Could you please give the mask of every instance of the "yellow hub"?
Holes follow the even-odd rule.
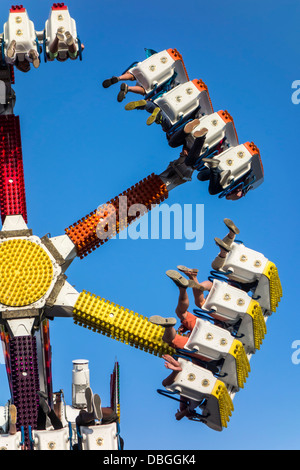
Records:
[[[53,268],[51,260],[45,250],[34,242],[24,239],[11,239],[0,244],[0,303],[12,307],[20,307],[29,305],[37,301],[46,293],[50,286],[53,278]]]

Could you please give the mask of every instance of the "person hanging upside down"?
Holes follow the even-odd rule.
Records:
[[[150,99],[146,100],[142,99],[137,101],[131,101],[125,105],[125,110],[129,111],[132,110],[146,110],[151,115],[147,119],[146,124],[149,126],[155,123],[161,125],[164,132],[167,132],[171,126],[169,121],[162,113],[159,107],[156,106],[154,102]]]
[[[211,265],[214,270],[221,270],[225,263],[228,254],[231,250],[231,246],[235,240],[236,236],[240,231],[233,221],[227,218],[224,218],[224,224],[229,230],[226,236],[222,240],[216,236],[214,240],[216,244],[220,249],[220,251],[216,258],[213,261]],[[197,279],[198,270],[193,268],[188,268],[181,265],[177,266],[178,270],[182,272],[188,276],[193,285],[198,284],[203,287],[203,290],[193,289],[194,297],[196,306],[200,308],[204,305],[205,300],[203,292],[207,290],[209,292],[212,286],[212,282],[207,280],[200,283]]]
[[[37,422],[37,430],[46,430],[46,422],[47,416],[48,416],[52,425],[55,430],[58,430],[63,428],[63,424],[54,411],[49,405],[48,402],[48,398],[47,394],[41,391],[38,391],[37,393],[39,397],[38,415]]]
[[[89,427],[89,426],[110,424],[119,421],[119,418],[117,414],[112,408],[108,407],[101,407],[101,397],[97,394],[93,394],[92,388],[87,387],[85,391],[85,396],[87,405],[86,409],[81,409],[76,419],[76,425],[79,429],[80,426]],[[123,438],[119,435],[121,450],[125,449],[124,448],[124,442]]]
[[[216,237],[215,240],[216,244],[220,249],[218,256],[214,259],[211,265],[213,269],[217,270],[221,270],[225,263],[228,254],[231,250],[232,245],[236,237],[236,235],[240,233],[240,231],[233,222],[229,219],[225,218],[224,222],[226,226],[229,230],[228,234],[222,239]]]
[[[99,395],[97,394],[94,395],[90,387],[87,387],[85,391],[85,396],[87,404],[86,409],[81,409],[76,419],[77,426],[91,426],[96,424],[101,424],[102,419],[103,415],[101,405],[101,400]]]
[[[189,305],[189,300],[186,288],[191,287],[193,290],[195,301],[201,303],[201,299],[204,291],[208,288],[206,281],[202,283],[195,282],[193,279],[185,279],[179,272],[172,270],[165,272],[174,282],[179,287],[179,297],[177,306],[175,311],[177,316],[181,322],[180,326],[177,331],[175,330],[176,318],[166,318],[156,315],[149,318],[151,323],[162,326],[165,330],[162,339],[165,342],[175,349],[183,349],[188,340],[189,336],[193,329],[197,321],[197,317],[188,311]],[[180,407],[175,416],[178,421],[185,417],[191,419],[194,415],[194,409],[199,405],[200,401],[190,400],[180,395]],[[169,355],[164,355],[165,363],[165,367],[172,370],[171,374],[167,378],[163,380],[162,385],[166,387],[174,382],[178,373],[182,370],[180,364],[176,359]],[[192,361],[196,358],[202,358],[198,355],[190,354]],[[190,332],[186,335],[182,335],[186,332]],[[193,274],[197,274],[196,269]],[[207,360],[205,357],[201,359]]]
[[[17,69],[23,72],[28,72],[31,68],[31,63],[34,68],[38,68],[40,64],[39,54],[36,49],[32,48],[25,53],[23,62],[20,60],[17,53],[17,42],[14,40],[12,40],[7,49],[5,59],[6,63],[11,65],[15,65]]]
[[[219,162],[217,159],[207,158],[202,158],[202,162],[206,163],[209,167],[205,167],[198,172],[197,179],[200,181],[209,181],[209,186],[208,190],[211,195],[215,195],[220,193],[224,190],[224,186],[227,182],[231,174],[230,170],[220,172],[218,168]],[[242,184],[237,188],[231,192],[227,196],[226,194],[226,199],[231,200],[237,200],[243,197]]]
[[[150,100],[141,100],[127,103],[124,109],[129,110],[138,109],[145,110],[151,113],[147,120],[147,124],[150,125],[154,122],[161,125],[162,129],[166,134],[169,146],[173,148],[183,146],[183,151],[187,156],[185,160],[185,164],[193,169],[198,171],[197,177],[199,181],[209,181],[209,185],[208,190],[211,195],[215,195],[221,193],[224,189],[223,187],[227,182],[231,174],[230,170],[221,172],[218,168],[219,161],[216,159],[206,158],[202,158],[202,162],[206,163],[208,167],[204,166],[200,171],[196,168],[199,164],[200,155],[203,147],[208,130],[204,128],[194,132],[195,139],[191,148],[187,148],[186,143],[186,138],[200,123],[200,119],[194,119],[181,126],[173,133],[169,133],[172,126],[167,118],[165,118],[159,107],[158,107]],[[225,196],[227,200],[238,200],[245,195],[242,190],[243,182],[242,184],[230,192]]]
[[[214,240],[216,244],[220,250],[218,255],[213,261],[211,265],[212,268],[217,271],[222,270],[225,264],[228,255],[231,250],[237,234],[241,232],[236,226],[230,219],[224,219],[224,223],[229,230],[228,234],[222,239],[216,237]],[[242,290],[246,292],[253,290],[256,286],[258,282],[257,280],[252,282],[245,282],[241,280],[237,282],[232,281],[228,280],[229,284],[234,285],[238,284],[238,287]]]
[[[205,289],[206,291],[206,285],[203,283],[194,282],[193,280],[184,278],[179,272],[172,270],[168,270],[166,273],[179,288],[179,298],[175,312],[181,323],[177,331],[174,327],[177,321],[176,318],[166,318],[156,315],[149,318],[150,322],[164,327],[165,329],[162,339],[165,342],[175,349],[183,349],[188,340],[188,336],[184,336],[179,333],[191,332],[196,324],[197,317],[188,311],[189,305],[189,298],[187,292],[187,287],[192,287],[194,295],[198,302],[199,297],[201,298]]]
[[[117,414],[112,408],[108,407],[101,407],[101,399],[98,394],[94,394],[91,388],[87,387],[85,391],[85,396],[87,404],[86,409],[80,411],[76,419],[77,426],[92,426],[98,424],[109,424],[118,421],[119,418]]]
[[[218,168],[219,161],[216,159],[202,157],[201,162],[206,163],[208,167],[205,166],[199,171],[197,167],[199,164],[200,157],[205,141],[208,130],[205,127],[199,130],[194,132],[193,135],[195,139],[192,146],[188,151],[188,155],[185,161],[186,165],[198,171],[197,179],[200,181],[209,181],[209,186],[208,188],[209,194],[214,195],[221,193],[224,189],[223,187],[227,182],[231,174],[230,170],[221,172]],[[200,123],[200,119],[194,119],[186,124],[185,126],[177,131],[168,138],[169,144],[172,147],[176,147],[180,145],[185,145],[185,139]],[[242,184],[225,196],[227,200],[237,200],[243,197]]]
[[[78,56],[78,49],[74,39],[70,32],[68,31],[65,32],[63,27],[57,29],[55,38],[49,46],[49,51],[47,55],[48,60],[52,61],[56,59],[61,62],[65,61],[69,58],[72,60],[76,60]],[[63,50],[61,46],[61,42],[62,43],[67,46],[67,51]],[[82,44],[82,50],[84,47]]]
[[[171,386],[176,379],[179,372],[183,371],[182,370],[180,363],[173,357],[167,354],[166,354],[161,357],[165,360],[165,368],[172,370],[171,374],[163,380],[162,385],[165,387]],[[183,417],[187,417],[189,419],[193,418],[194,414],[194,409],[198,406],[200,402],[194,400],[190,400],[180,394],[180,406],[175,415],[176,420],[180,421]]]
[[[167,139],[169,145],[173,148],[178,147],[184,145],[187,134],[192,132],[192,130],[201,122],[197,119],[193,119],[200,113],[200,108],[196,108],[193,113],[187,116],[185,120],[188,126],[188,130],[185,129],[184,122],[182,124],[175,132],[170,135],[169,132],[173,126],[171,122],[164,112],[150,99],[146,100],[142,98],[141,100],[135,101],[130,102],[125,105],[125,110],[146,110],[150,115],[145,123],[149,126],[155,123],[161,125],[162,129],[166,134]]]
[[[118,102],[122,102],[125,98],[128,92],[131,92],[137,94],[144,95],[146,94],[145,90],[142,86],[138,81],[136,81],[136,85],[130,86],[125,83],[121,83],[120,90],[118,94],[117,99]],[[119,76],[114,76],[110,78],[103,81],[102,86],[105,88],[109,88],[110,86],[115,84],[121,81],[135,81],[136,79],[132,73],[128,70],[123,74]]]

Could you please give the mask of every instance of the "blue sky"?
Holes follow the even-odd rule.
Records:
[[[78,34],[85,47],[83,62],[41,63],[41,68],[26,75],[17,71],[15,89],[17,96],[15,114],[20,115],[29,225],[36,235],[61,235],[66,227],[153,172],[159,174],[179,152],[169,147],[159,126],[147,127],[145,113],[128,113],[116,99],[118,85],[105,91],[100,84],[104,79],[123,71],[134,61],[143,59],[145,46],[159,51],[173,46],[181,52],[190,77],[202,79],[208,87],[215,110],[227,109],[233,117],[240,142],[253,140],[260,149],[265,172],[265,183],[242,200],[234,203],[208,195],[207,185],[194,180],[171,191],[167,204],[204,204],[204,246],[198,251],[186,251],[185,240],[112,240],[81,261],[76,259],[67,272],[68,280],[79,291],[84,289],[146,316],[157,314],[173,316],[177,300],[177,288],[164,273],[180,264],[199,268],[199,276],[203,281],[209,275],[211,262],[217,252],[213,237],[225,235],[224,216],[233,219],[241,231],[239,238],[249,247],[262,253],[277,265],[283,286],[284,296],[277,311],[267,322],[268,333],[260,351],[251,359],[251,373],[244,388],[234,399],[235,409],[227,429],[218,433],[199,423],[175,420],[176,403],[156,393],[168,371],[160,359],[75,325],[71,319],[57,319],[51,323],[51,339],[53,351],[53,387],[64,390],[67,401],[71,402],[72,360],[82,358],[90,360],[91,384],[94,392],[101,395],[103,404],[109,403],[109,378],[116,360],[120,362],[121,429],[126,449],[188,449],[297,449],[299,444],[299,416],[298,397],[300,365],[292,363],[293,342],[300,339],[300,322],[296,303],[298,284],[295,269],[297,261],[298,213],[297,171],[299,167],[297,126],[299,122],[300,106],[292,102],[292,82],[300,79],[298,22],[300,7],[297,1],[223,1],[208,2],[152,1],[147,9],[142,2],[105,2],[70,0],[68,4],[71,14],[77,21]],[[29,0],[24,4],[38,31],[42,30],[53,2]],[[4,365],[0,366],[0,403],[4,404],[8,398]],[[6,22],[11,1],[2,0],[0,10],[2,22]]]

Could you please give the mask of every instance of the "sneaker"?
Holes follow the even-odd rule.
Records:
[[[227,252],[231,251],[231,247],[224,242],[222,242],[224,241],[218,238],[214,238],[215,242],[217,245],[218,246],[223,249]]]
[[[240,232],[240,231],[236,226],[230,219],[226,218],[225,217],[224,222],[228,229],[230,230],[235,234],[239,234]]]
[[[17,430],[16,428],[17,416],[17,409],[15,405],[11,404],[9,407],[9,425],[10,423],[9,430],[9,434],[16,434]]]
[[[151,125],[155,122],[158,117],[158,115],[160,112],[160,108],[158,107],[156,107],[152,113],[148,118],[146,122],[148,124],[146,125]]]
[[[65,40],[64,32],[64,28],[62,27],[61,27],[57,29],[56,36],[59,41],[64,42]]]
[[[36,68],[38,68],[40,66],[40,62],[38,54],[34,49],[31,49],[29,52],[29,56],[32,61],[33,66]]]
[[[14,57],[16,49],[16,41],[14,40],[12,40],[7,50],[7,54],[6,52],[7,57],[12,58]]]
[[[184,128],[184,132],[187,134],[190,134],[194,129],[196,127],[200,124],[200,120],[198,119],[194,119],[194,120],[187,123]]]
[[[75,42],[74,43],[74,39],[73,37],[69,31],[66,31],[65,35],[66,37],[66,44],[69,46],[73,45]]]
[[[15,425],[16,425],[17,417],[17,409],[15,405],[13,404],[12,403],[9,407],[9,418],[10,424]]]
[[[104,88],[108,88],[112,85],[117,83],[119,81],[118,77],[117,77],[114,76],[109,79],[104,80],[102,84],[102,85]]]
[[[220,162],[218,159],[208,158],[202,158],[202,162],[206,163],[207,164],[212,168],[216,168]]]
[[[206,128],[202,128],[199,130],[194,132],[194,134],[193,134],[195,138],[199,138],[203,137],[208,133],[208,129]]]
[[[198,269],[187,268],[186,266],[179,265],[178,264],[177,269],[180,271],[186,274],[196,274],[198,273]]]
[[[50,411],[51,411],[47,401],[48,398],[47,395],[43,392],[40,391],[36,393],[39,395],[39,404],[41,408],[46,415],[48,415]]]
[[[138,108],[142,108],[146,106],[147,103],[146,100],[140,100],[138,101],[134,101],[130,102],[125,105],[125,110],[133,110]]]
[[[94,412],[94,398],[93,393],[90,387],[87,387],[85,391],[85,396],[87,404],[87,412],[90,413]]]
[[[120,87],[120,91],[117,97],[117,101],[120,102],[122,102],[124,100],[126,95],[128,91],[128,85],[124,83],[122,83]]]
[[[103,416],[102,412],[101,403],[101,399],[99,395],[97,394],[95,394],[94,397],[94,408],[95,418],[101,421]]]
[[[177,322],[176,318],[168,317],[170,318],[165,318],[161,316],[156,315],[149,317],[149,321],[154,324],[164,327],[174,327]]]
[[[169,278],[172,279],[175,284],[179,287],[185,288],[189,287],[189,281],[185,278],[178,272],[174,270],[168,270],[166,273]]]

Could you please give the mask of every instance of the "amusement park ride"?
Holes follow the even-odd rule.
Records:
[[[110,201],[65,229],[65,233],[54,237],[34,235],[28,225],[19,118],[14,113],[15,94],[12,88],[14,81],[14,68],[27,72],[32,66],[38,68],[41,62],[82,58],[83,47],[77,35],[76,25],[64,3],[54,3],[43,31],[37,31],[22,5],[12,7],[1,38],[0,95],[0,203],[2,226],[0,233],[0,329],[11,396],[5,406],[0,407],[0,449],[7,450],[122,450],[119,426],[120,413],[119,394],[119,365],[116,361],[111,378],[111,408],[118,418],[108,425],[101,422],[87,426],[79,425],[76,419],[81,411],[87,409],[86,391],[89,387],[88,361],[73,361],[72,406],[65,403],[62,391],[53,393],[49,319],[72,317],[75,323],[159,357],[168,354],[178,359],[182,368],[172,385],[158,393],[180,400],[179,396],[198,403],[199,413],[194,411],[193,418],[218,431],[226,427],[232,412],[234,395],[243,387],[250,369],[249,359],[260,347],[266,332],[266,320],[276,310],[282,294],[279,276],[275,265],[261,254],[235,240],[221,270],[211,272],[212,287],[202,308],[194,311],[198,321],[184,349],[177,351],[162,340],[164,328],[151,322],[145,317],[86,291],[79,293],[67,281],[66,271],[75,258],[83,258],[142,215],[142,211],[132,216],[124,216],[118,204],[120,196],[126,196],[127,208],[138,203],[145,212],[166,199],[170,191],[180,184],[190,181],[194,172],[211,168],[210,159],[221,176],[219,196],[228,198],[238,190],[244,195],[263,181],[263,170],[258,148],[251,142],[239,144],[233,120],[227,111],[214,112],[206,85],[199,79],[189,79],[182,57],[175,48],[158,52],[147,50],[146,60],[131,65],[130,70],[145,90],[143,99],[158,109],[168,123],[167,138],[183,134],[185,147],[190,150],[197,139],[197,129],[207,129],[204,144],[192,166],[181,156],[159,175],[151,174]],[[55,429],[48,418],[44,430],[37,427],[40,392],[45,395],[50,408],[54,408],[62,423],[61,429]],[[11,434],[12,408],[17,411],[16,432]],[[114,231],[105,237],[111,220],[115,222]],[[186,125],[196,119],[191,132],[185,134]]]

